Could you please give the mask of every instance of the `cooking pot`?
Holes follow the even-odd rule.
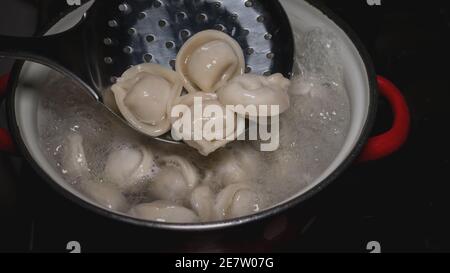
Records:
[[[144,226],[180,230],[196,230],[215,229],[238,225],[275,215],[290,207],[295,206],[318,192],[336,178],[355,161],[360,162],[379,159],[396,151],[406,140],[409,130],[410,117],[407,105],[399,90],[389,81],[382,77],[377,77],[369,56],[356,36],[345,23],[323,6],[300,0],[281,0],[291,22],[294,32],[302,32],[315,28],[320,28],[335,34],[341,44],[341,51],[345,83],[351,107],[351,125],[344,144],[335,159],[321,175],[305,189],[292,195],[292,197],[260,213],[240,218],[211,223],[187,224],[162,223],[135,219],[120,213],[109,211],[94,203],[70,186],[46,158],[38,143],[37,110],[42,88],[51,69],[42,65],[30,62],[17,62],[11,73],[0,78],[0,96],[6,95],[6,103],[9,129],[0,129],[0,151],[12,153],[20,153],[47,182],[63,195],[86,208],[115,219]],[[377,107],[378,92],[388,100],[393,109],[394,119],[392,129],[381,135],[369,138]],[[84,6],[65,16],[47,30],[46,34],[54,34],[70,28],[81,20],[88,7]]]

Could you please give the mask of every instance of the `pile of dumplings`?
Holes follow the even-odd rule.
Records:
[[[153,153],[150,148],[144,145],[140,145],[125,147],[117,147],[110,152],[101,174],[96,176],[92,174],[83,145],[83,137],[77,133],[73,133],[67,137],[63,153],[62,164],[66,170],[66,175],[71,178],[82,193],[95,203],[114,211],[125,213],[134,218],[155,221],[173,223],[188,223],[216,221],[239,217],[258,212],[261,208],[261,198],[255,190],[253,183],[257,170],[255,151],[247,147],[241,149],[224,151],[219,160],[215,161],[207,172],[202,174],[191,162],[181,156]],[[133,204],[130,197],[136,194],[144,194],[142,201]]]
[[[151,137],[157,137],[167,133],[172,129],[174,123],[183,118],[183,114],[176,118],[171,117],[172,108],[177,105],[185,105],[193,112],[195,105],[195,98],[201,98],[203,107],[210,105],[216,105],[222,107],[223,117],[215,116],[209,119],[223,119],[224,128],[215,128],[217,137],[194,140],[185,136],[192,136],[192,132],[185,132],[177,137],[196,150],[201,154],[207,156],[237,138],[245,130],[238,130],[237,122],[230,123],[227,119],[233,118],[243,120],[247,118],[257,118],[260,114],[250,117],[245,112],[227,113],[226,105],[234,106],[241,105],[245,107],[253,104],[258,108],[263,105],[267,106],[278,105],[280,110],[276,113],[266,113],[265,116],[279,115],[288,109],[290,104],[288,92],[290,81],[279,74],[268,76],[262,76],[251,74],[244,74],[245,68],[245,61],[243,52],[240,46],[233,38],[222,32],[214,30],[206,30],[191,37],[181,48],[176,59],[176,72],[156,64],[143,64],[132,67],[123,74],[111,88],[120,114],[137,130]],[[209,118],[201,117],[201,121],[191,117],[192,124],[207,123]],[[235,130],[224,129],[227,124],[235,124]]]
[[[193,163],[181,156],[159,151],[141,144],[115,147],[108,155],[100,175],[93,175],[83,147],[83,137],[79,134],[72,134],[66,140],[62,164],[81,191],[96,203],[108,209],[124,213],[136,218],[154,221],[176,223],[188,223],[217,221],[244,216],[258,212],[263,208],[262,198],[255,188],[256,178],[258,170],[256,151],[245,145],[237,149],[222,149],[219,156],[214,156],[208,169],[201,172]],[[290,82],[280,74],[269,76],[263,76],[244,74],[245,62],[242,50],[237,42],[223,32],[208,30],[196,34],[183,45],[176,59],[176,72],[155,64],[141,64],[128,69],[112,88],[116,104],[122,116],[135,128],[148,136],[157,137],[169,132],[176,121],[171,115],[172,108],[176,105],[185,105],[192,109],[196,97],[202,98],[203,105],[218,105],[226,110],[224,105],[278,105],[281,113],[289,109],[289,97],[287,92]],[[183,139],[188,145],[197,149],[200,154],[207,156],[232,141],[228,137],[223,139],[203,140],[198,141]],[[231,113],[234,118],[249,118],[246,113]],[[134,195],[145,195],[137,202],[132,201]],[[238,134],[237,130],[223,134],[232,134],[234,140]],[[214,117],[226,119],[228,115],[224,112],[224,117]]]

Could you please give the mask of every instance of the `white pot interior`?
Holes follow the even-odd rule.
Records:
[[[368,74],[362,59],[356,47],[347,35],[332,21],[328,17],[311,5],[301,0],[281,0],[290,18],[292,26],[295,32],[303,32],[318,27],[336,34],[339,39],[344,71],[345,83],[351,106],[351,126],[344,145],[338,155],[325,172],[306,188],[294,195],[291,199],[298,197],[316,186],[337,169],[348,156],[357,143],[361,135],[368,116],[370,98]],[[96,205],[65,182],[61,175],[47,160],[37,141],[38,137],[36,114],[42,86],[51,68],[26,61],[20,74],[20,81],[16,89],[15,102],[15,109],[19,131],[25,145],[32,157],[39,165],[53,180],[70,193],[92,204]],[[89,3],[61,20],[49,30],[48,34],[60,32],[70,28],[79,21],[84,12],[92,3]]]

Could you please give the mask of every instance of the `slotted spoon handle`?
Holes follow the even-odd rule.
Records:
[[[39,63],[50,67],[73,78],[85,86],[97,100],[100,99],[99,88],[100,90],[99,82],[95,77],[96,73],[90,67],[89,63],[86,59],[87,45],[83,44],[83,28],[75,28],[59,34],[40,37],[17,37],[0,35],[0,56],[31,61]]]

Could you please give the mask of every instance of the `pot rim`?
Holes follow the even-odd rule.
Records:
[[[167,223],[152,221],[138,219],[123,215],[92,204],[80,198],[66,190],[49,176],[38,164],[27,149],[21,135],[20,130],[16,121],[15,100],[15,94],[21,72],[25,61],[16,61],[10,74],[10,79],[7,87],[6,110],[8,125],[16,145],[21,154],[27,161],[38,175],[42,178],[56,191],[69,200],[89,210],[106,217],[123,222],[145,227],[154,228],[165,230],[190,231],[201,231],[214,230],[233,227],[265,219],[281,213],[292,207],[296,206],[303,202],[322,190],[338,177],[343,171],[347,169],[360,153],[369,138],[375,120],[377,109],[378,90],[375,70],[371,58],[366,49],[354,31],[344,21],[328,8],[322,4],[310,0],[306,0],[307,3],[320,11],[338,26],[348,37],[353,43],[362,59],[367,72],[369,88],[369,95],[368,114],[360,136],[355,145],[349,154],[333,172],[323,180],[312,188],[299,196],[269,209],[264,210],[255,214],[233,219],[213,222],[191,224],[177,223]],[[43,34],[53,25],[69,13],[68,11],[57,18],[44,28],[45,30],[37,34]]]

